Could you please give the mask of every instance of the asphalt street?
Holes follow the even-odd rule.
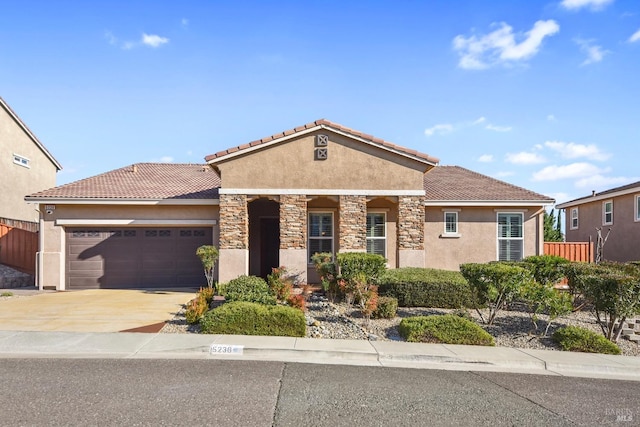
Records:
[[[32,358],[28,359],[0,359],[0,426],[112,425],[155,426],[169,425],[272,426],[414,426],[437,425],[640,425],[640,398],[637,382],[537,375],[309,364],[252,361],[132,359],[66,359]]]

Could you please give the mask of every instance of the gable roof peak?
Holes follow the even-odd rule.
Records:
[[[330,130],[378,147],[388,151],[394,152],[403,156],[412,158],[421,162],[429,164],[433,166],[439,163],[439,159],[424,153],[398,145],[342,125],[324,118],[322,118],[312,122],[275,134],[215,153],[205,157],[205,161],[210,164],[231,157],[248,152],[261,146],[279,142],[285,140],[298,134],[303,134],[321,128]]]
[[[61,165],[46,148],[20,118],[11,108],[1,96],[0,98],[0,106],[4,108],[6,111],[23,130],[27,135],[45,155],[57,169],[57,171],[62,170],[62,166]]]

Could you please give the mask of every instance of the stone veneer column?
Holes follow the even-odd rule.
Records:
[[[398,267],[425,267],[425,232],[424,225],[425,217],[424,198],[421,196],[400,196],[398,208],[398,231],[397,235],[398,245]]]
[[[241,275],[248,273],[248,218],[247,195],[242,195],[220,194],[219,203],[220,213],[219,228],[219,258],[218,262],[219,272],[218,282],[226,282]]]
[[[279,257],[280,265],[286,267],[289,273],[296,276],[300,281],[307,282],[307,201],[306,195],[280,195],[279,215],[280,217],[280,242]]]
[[[366,202],[366,196],[362,195],[342,195],[339,199],[339,252],[366,252],[366,215],[367,211]]]

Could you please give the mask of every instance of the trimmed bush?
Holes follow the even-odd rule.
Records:
[[[345,252],[336,254],[336,261],[339,268],[339,275],[341,279],[349,281],[354,279],[358,275],[363,276],[368,283],[377,284],[380,278],[386,269],[386,259],[380,255],[361,252]]]
[[[495,345],[493,337],[478,325],[471,321],[455,315],[446,315],[420,316],[406,318],[402,320],[398,328],[400,335],[409,342],[436,343],[476,345],[491,346]]]
[[[570,261],[562,257],[551,255],[541,255],[537,256],[530,256],[523,259],[522,266],[530,269],[536,282],[546,286],[556,284],[564,277],[563,266],[569,264]]]
[[[471,290],[467,282],[459,272],[425,268],[401,268],[387,270],[380,279],[379,291],[380,295],[397,298],[399,307],[407,307],[457,308],[464,307],[475,307]]]
[[[301,310],[285,306],[269,306],[248,302],[238,301],[227,303],[204,314],[200,321],[201,333],[213,334],[254,335],[304,337],[306,333],[306,327],[305,316]]]
[[[261,277],[243,275],[233,279],[223,286],[225,299],[229,302],[237,301],[252,302],[261,304],[272,305],[276,305],[276,298],[271,292],[267,283]]]
[[[391,319],[395,317],[397,313],[398,304],[398,300],[393,297],[378,297],[376,309],[373,311],[372,316],[374,318],[380,318]]]
[[[621,350],[618,346],[601,335],[587,329],[571,326],[557,329],[552,336],[555,342],[559,344],[563,350],[568,351],[611,354],[621,354]]]

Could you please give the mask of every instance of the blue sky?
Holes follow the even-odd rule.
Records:
[[[202,162],[206,155],[323,118],[440,158],[441,164],[462,166],[564,201],[640,180],[637,164],[640,136],[640,4],[637,0],[469,1],[83,1],[0,1],[0,94],[63,165],[57,183],[63,184],[137,162]]]

